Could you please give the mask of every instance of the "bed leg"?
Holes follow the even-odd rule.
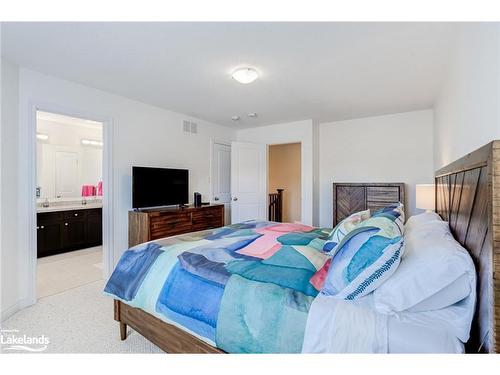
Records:
[[[127,324],[120,321],[119,323],[120,325],[120,337],[122,341],[126,340],[127,336]]]

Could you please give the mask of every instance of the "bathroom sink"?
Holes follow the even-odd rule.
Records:
[[[60,202],[50,203],[49,207],[44,207],[40,205],[37,206],[37,213],[50,212],[64,211],[73,210],[80,210],[84,209],[101,208],[102,206],[102,201],[94,202],[89,202],[85,204],[80,201],[70,202]]]

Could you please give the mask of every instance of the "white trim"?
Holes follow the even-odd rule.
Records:
[[[314,201],[315,197],[314,190],[314,167],[315,154],[314,147],[314,125],[312,120],[303,120],[294,122],[274,124],[263,127],[240,129],[237,134],[238,141],[266,143],[265,144],[270,145],[294,143],[301,143],[301,222],[307,225],[313,225],[314,219]]]
[[[222,203],[219,201],[214,201],[214,189],[213,185],[214,183],[213,179],[214,173],[214,165],[213,161],[214,157],[214,148],[216,144],[224,145],[229,147],[231,151],[231,159],[232,157],[232,145],[231,147],[232,142],[224,140],[218,138],[210,137],[209,174],[209,191],[210,197],[209,201],[212,203]],[[229,203],[224,203],[225,208],[224,217],[224,225],[229,225],[231,222],[231,216],[230,212],[231,210],[232,190],[230,185],[231,194]],[[229,210],[229,214],[225,211]],[[226,217],[228,218],[226,221]]]
[[[113,122],[111,118],[107,118],[109,119],[102,121],[103,125],[103,204],[102,214],[103,232],[103,276],[105,280],[110,276],[113,271],[114,265],[114,226],[113,215],[114,211],[113,204],[113,134]]]
[[[28,299],[24,299],[19,301],[13,305],[5,309],[2,309],[1,314],[1,322],[3,322],[12,316],[19,311],[33,304]]]
[[[270,146],[284,145],[291,144],[296,144],[296,143],[300,144],[301,158],[300,166],[301,168],[301,193],[300,198],[301,216],[301,223],[309,225],[313,225],[313,216],[310,221],[305,211],[306,204],[307,204],[304,198],[304,191],[307,191],[308,177],[304,175],[305,166],[304,143],[301,139],[296,141],[291,141],[272,143],[268,143],[268,152]],[[269,174],[269,157],[267,161],[268,171]],[[312,186],[313,194],[314,192],[314,183]],[[268,178],[269,181],[269,175]]]
[[[3,137],[3,131],[2,133],[3,126],[2,110],[3,98],[3,87],[1,86],[2,80],[2,67],[3,61],[0,57],[0,123],[2,126],[0,126],[0,322],[4,321],[4,311],[2,305],[2,279],[3,281],[2,272],[2,264],[3,252],[2,239],[3,241],[2,232],[2,220],[3,216],[2,211],[3,207],[2,190],[2,160],[1,153]],[[0,49],[2,40],[1,33],[2,27],[0,24]]]
[[[210,140],[210,152],[209,159],[210,157],[209,166],[209,186],[210,202],[213,203],[217,203],[213,201],[213,190],[214,192],[213,185],[213,176],[214,168],[213,163],[214,149],[214,145],[217,144],[225,145],[231,148],[231,141],[222,140],[220,139],[211,137]]]
[[[26,269],[19,277],[26,277],[27,295],[27,305],[18,304],[19,309],[36,303],[36,269],[37,259],[36,244],[37,240],[36,225],[36,198],[35,194],[36,184],[36,111],[40,111],[97,121],[103,123],[103,194],[103,277],[107,278],[111,273],[114,265],[113,210],[113,162],[112,158],[113,134],[113,122],[111,118],[104,118],[87,113],[66,108],[57,105],[44,103],[30,103],[28,117],[28,133],[26,134],[28,147],[25,157],[29,163],[24,179],[29,183],[26,191],[29,195],[28,202],[25,206],[24,216],[27,220],[29,230],[27,238],[28,263]],[[18,236],[21,244],[26,235],[21,231]],[[22,205],[20,215],[23,216]],[[21,195],[21,201],[26,197]],[[26,141],[20,138],[21,142]]]

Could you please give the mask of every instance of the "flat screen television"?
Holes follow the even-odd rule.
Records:
[[[141,208],[187,204],[189,191],[188,170],[184,169],[175,169],[146,167],[132,166],[132,201],[133,208]]]

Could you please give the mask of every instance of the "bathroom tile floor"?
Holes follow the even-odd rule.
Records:
[[[90,248],[47,257],[39,258],[37,262],[37,298],[41,298],[53,295],[102,279],[102,246]]]

